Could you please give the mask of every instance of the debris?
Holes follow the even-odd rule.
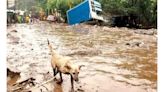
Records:
[[[23,85],[24,83],[29,84],[31,83],[33,86],[35,85],[33,81],[35,81],[35,79],[31,77],[32,78],[29,78],[20,82],[13,84],[15,86],[19,85]]]
[[[13,30],[10,32],[19,32],[17,30]]]
[[[16,82],[19,77],[20,79],[20,72],[16,72],[12,71],[8,68],[7,69],[7,80],[8,84],[12,85],[14,85],[12,84]]]
[[[80,55],[85,56],[90,55],[88,56],[92,55],[90,56],[95,55],[97,55],[102,53],[101,50],[91,49],[87,49],[83,50],[80,50],[74,51],[71,53],[67,55],[73,56],[71,55]]]
[[[82,92],[84,92],[84,90],[79,88],[78,87],[77,91]]]
[[[43,86],[43,85],[48,83],[49,82],[50,82],[56,78],[54,77],[40,84],[35,86],[36,87],[34,87],[29,90],[33,90],[41,86]]]
[[[127,42],[125,45],[132,47],[140,47],[145,43],[141,42]]]
[[[48,15],[47,20],[50,21],[54,22],[55,21],[55,17],[52,15]]]
[[[16,75],[20,75],[20,72],[15,72],[11,71],[8,67],[7,69],[7,76],[11,77],[12,78]]]
[[[27,92],[25,91],[29,92],[27,88],[30,87],[35,86],[34,81],[35,79],[31,77],[32,78],[29,78],[20,82],[13,84],[11,91],[16,92],[14,91],[19,92],[20,90],[20,92],[24,91],[22,92]]]

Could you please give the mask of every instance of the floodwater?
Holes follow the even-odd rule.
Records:
[[[35,79],[33,86],[27,84],[25,85],[20,85],[21,89],[12,91],[9,86],[14,86],[10,83],[8,83],[8,92],[22,92],[26,89],[31,89],[32,92],[70,92],[71,90],[70,76],[63,74],[63,83],[60,85],[53,80],[45,84],[34,89],[32,89],[35,85],[38,85],[52,78],[53,74],[50,62],[51,56],[47,44],[47,38],[49,40],[55,50],[60,54],[64,56],[69,56],[74,63],[80,65],[85,65],[81,70],[79,76],[79,82],[75,82],[74,86],[76,92],[157,92],[157,38],[156,29],[143,30],[141,29],[114,28],[89,25],[82,24],[73,26],[69,26],[65,24],[58,24],[43,22],[39,22],[41,23],[31,25],[27,24],[18,24],[7,27],[7,64],[8,68],[14,72],[20,71],[20,75],[17,79],[15,83],[18,83],[31,77]],[[59,75],[56,76],[59,78]]]

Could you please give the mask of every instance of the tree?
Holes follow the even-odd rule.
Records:
[[[141,21],[141,24],[147,26],[152,26],[156,27],[157,25],[157,0],[98,0],[102,5],[102,7],[105,13],[112,15],[131,15],[131,14],[135,15],[139,17]]]
[[[46,7],[48,10],[49,11],[56,9],[56,10],[60,12],[63,18],[66,19],[66,11],[73,7],[83,1],[81,0],[47,0]],[[52,12],[48,13],[51,14],[51,13]]]

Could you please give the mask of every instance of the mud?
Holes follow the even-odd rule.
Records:
[[[139,29],[115,28],[104,27],[81,24],[82,25],[69,26],[65,24],[51,24],[44,22],[39,23],[41,24],[35,24],[31,25],[25,24],[18,24],[8,27],[7,32],[7,48],[8,53],[7,58],[7,66],[13,70],[11,71],[20,71],[20,78],[13,83],[18,83],[31,77],[35,79],[33,81],[34,85],[32,86],[25,85],[21,91],[32,88],[52,78],[53,74],[50,62],[51,58],[47,44],[47,37],[51,43],[55,47],[53,47],[58,53],[62,55],[69,56],[75,64],[82,65],[86,65],[81,70],[79,76],[80,81],[75,84],[75,91],[78,92],[157,92],[157,34],[156,29],[143,30]],[[66,75],[63,75],[64,82],[60,85],[55,82],[56,81],[51,81],[30,91],[34,92],[70,92],[71,90],[70,76]],[[59,78],[58,74],[56,78]],[[10,87],[7,88],[10,89]]]

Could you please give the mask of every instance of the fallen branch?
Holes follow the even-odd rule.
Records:
[[[29,90],[33,90],[45,84],[47,84],[47,83],[52,81],[52,79],[53,81],[55,77],[52,78],[40,84],[35,86],[36,87],[34,87]]]
[[[16,88],[10,90],[13,91],[14,91],[22,89],[22,87],[18,87]]]
[[[13,84],[13,86],[20,85],[22,85],[24,83],[28,83],[34,81],[35,79],[31,77],[32,78],[29,78],[20,82]]]
[[[24,87],[26,87],[24,86],[30,83],[32,83],[33,87],[34,85],[33,81],[35,80],[35,79],[31,77],[32,78],[29,78],[25,80],[21,81],[17,83],[14,83],[13,85],[13,89],[10,90],[15,91],[21,90],[24,92],[28,92],[30,91],[23,91],[26,90]]]

